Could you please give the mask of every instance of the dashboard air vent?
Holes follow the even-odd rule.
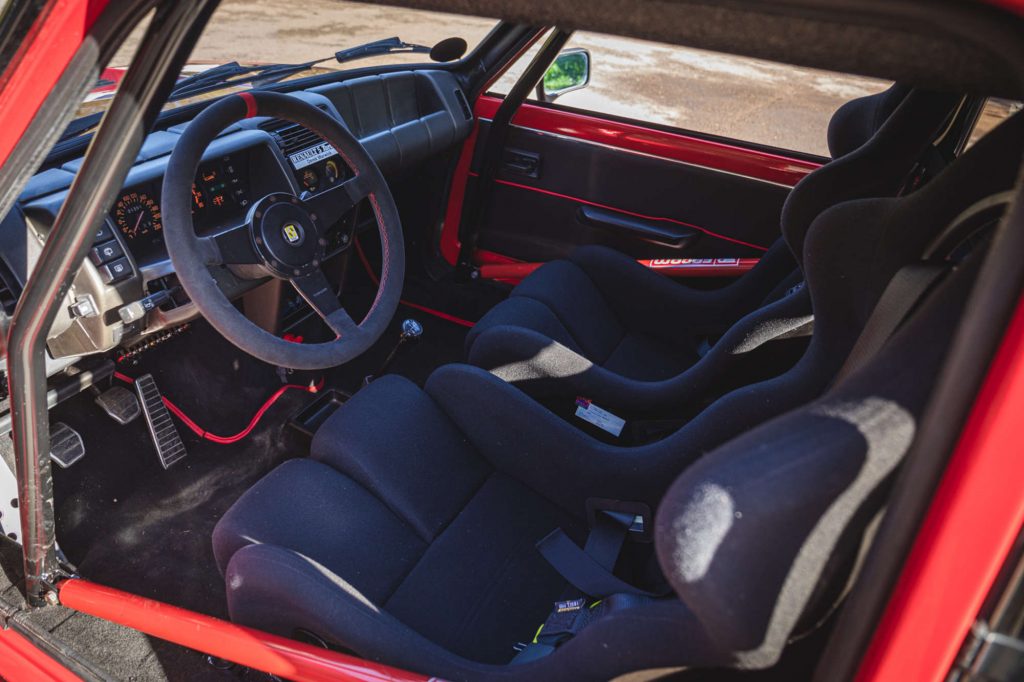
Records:
[[[286,155],[302,150],[321,142],[322,138],[315,133],[297,124],[279,119],[273,118],[260,123],[258,127],[272,134]],[[318,105],[321,110],[326,110],[324,106]]]

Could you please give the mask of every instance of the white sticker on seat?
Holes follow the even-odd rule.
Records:
[[[602,408],[596,405],[589,400],[584,398],[576,398],[577,409],[575,415],[587,422],[592,424],[616,437],[620,435],[625,424],[625,420]]]

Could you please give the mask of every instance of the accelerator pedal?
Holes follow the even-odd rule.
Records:
[[[148,427],[162,465],[165,470],[185,457],[187,452],[155,381],[150,373],[137,378],[134,383]]]
[[[139,401],[129,390],[121,386],[114,386],[96,397],[96,403],[118,424],[125,425],[137,418],[141,413]]]
[[[63,422],[55,422],[50,429],[50,458],[65,470],[84,457],[85,453],[85,446],[79,433]]]

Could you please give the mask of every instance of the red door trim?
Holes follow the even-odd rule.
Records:
[[[431,678],[302,643],[111,588],[80,579],[63,581],[58,587],[61,603],[70,608],[129,627],[162,639],[252,668],[298,682],[426,682]]]
[[[723,240],[760,251],[767,251],[768,247],[744,241],[720,234],[694,224],[668,217],[656,216],[649,215],[565,194],[537,187],[501,179],[495,179],[495,183],[523,190],[532,191],[576,203],[588,205],[650,221],[665,222],[697,230],[712,238]],[[470,177],[477,177],[476,173],[471,172]]]
[[[760,259],[754,258],[673,258],[669,259],[637,259],[638,263],[663,275],[674,278],[711,277],[736,277],[752,269]],[[544,264],[537,262],[523,262],[489,251],[477,250],[473,260],[479,267],[479,276],[483,279],[495,280],[505,283],[516,284]]]
[[[820,163],[789,157],[746,147],[719,142],[681,133],[649,128],[641,125],[603,118],[527,102],[520,106],[511,121],[514,125],[662,158],[691,164],[792,187],[809,173],[820,167]],[[492,119],[503,100],[492,95],[483,95],[478,100],[475,108],[478,118]]]
[[[946,680],[955,658],[1024,525],[1024,460],[1021,456],[1020,420],[1024,410],[1024,299],[1019,305],[991,366],[874,638],[859,671],[857,682],[938,682]]]
[[[511,119],[513,124],[621,149],[791,186],[821,165],[817,163],[673,132],[646,128],[639,125],[599,118],[525,102]],[[491,95],[481,95],[474,104],[475,123],[472,132],[464,143],[454,171],[447,207],[440,237],[440,251],[445,261],[454,265],[457,261],[461,245],[457,237],[481,119],[492,119],[503,100]],[[498,179],[499,183],[560,196],[554,192]],[[718,237],[763,250],[763,246],[749,244],[710,232],[697,226],[682,223]]]

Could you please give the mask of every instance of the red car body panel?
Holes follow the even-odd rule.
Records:
[[[1020,419],[1024,412],[1024,300],[1019,305],[991,367],[958,443],[860,672],[858,682],[936,681],[945,679],[989,591],[1024,526],[1024,461],[1021,457]]]
[[[1024,463],[1019,456],[1019,415],[1024,413],[1024,307],[1020,305],[994,362],[859,675],[859,682],[937,681],[946,679],[951,663],[1024,522]],[[371,680],[425,680],[423,676],[318,649],[81,580],[63,582],[60,596],[66,605],[193,648],[295,679]],[[101,12],[108,0],[52,0],[45,8],[30,36],[0,79],[0,165],[6,161]],[[0,676],[10,679],[76,680],[75,676],[24,637],[10,630],[0,630]],[[645,137],[614,125],[612,138],[626,148],[684,154],[748,168],[752,158],[708,142]],[[456,170],[442,242],[442,253],[453,263],[458,253],[457,228],[475,137],[466,142]],[[515,121],[552,126],[574,122],[580,135],[604,136],[597,127],[548,113],[551,109],[526,105]],[[764,173],[795,179],[812,168],[782,165],[775,159],[762,157]],[[983,0],[992,5],[1024,15],[1024,0]],[[493,97],[477,101],[477,116],[493,111]]]
[[[0,78],[0,110],[3,114],[0,129],[0,165],[6,162],[15,146],[22,137],[45,99],[54,87],[88,33],[106,6],[108,0],[52,0],[47,3],[28,36]]]

